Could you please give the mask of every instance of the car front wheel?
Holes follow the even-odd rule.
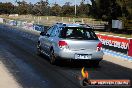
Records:
[[[51,50],[50,55],[50,62],[51,64],[55,64],[56,60],[56,58],[53,50]]]

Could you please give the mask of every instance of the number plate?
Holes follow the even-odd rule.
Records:
[[[89,54],[75,54],[75,59],[91,59],[91,56],[93,55]]]

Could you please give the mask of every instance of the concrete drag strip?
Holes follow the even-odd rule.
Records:
[[[103,51],[105,54],[106,55],[114,56],[115,58],[119,58],[123,60],[125,60],[131,62],[132,62],[132,57],[125,54],[114,51],[107,49],[103,49]]]
[[[120,65],[124,67],[132,69],[132,63],[131,63],[126,60],[121,59],[110,55],[104,55],[104,58],[103,59],[110,62]]]
[[[32,30],[21,28],[7,25],[0,25],[0,29],[9,33],[12,32],[13,32],[18,35],[20,35],[25,38],[29,39],[33,41],[37,41],[38,39],[38,38],[40,31]],[[8,30],[7,31],[7,29],[8,29]]]
[[[0,88],[22,88],[16,81],[14,78],[9,72],[3,63],[0,61]],[[0,58],[1,60],[1,56]]]

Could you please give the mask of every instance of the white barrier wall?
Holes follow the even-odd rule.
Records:
[[[4,19],[2,18],[0,18],[0,23],[4,23]]]

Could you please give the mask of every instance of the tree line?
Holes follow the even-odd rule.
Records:
[[[91,17],[99,19],[107,20],[112,19],[117,19],[119,17],[126,17],[127,19],[131,19],[132,13],[132,4],[131,0],[91,0],[91,3],[93,4],[85,3],[85,0],[82,0],[78,6],[77,4],[77,13],[76,17]],[[52,5],[50,5],[48,0],[40,0],[40,1],[34,4],[30,3],[28,3],[25,1],[21,1],[15,2],[18,4],[16,5],[15,5],[10,2],[4,3],[0,2],[0,14],[21,14],[19,15],[26,14],[30,14],[40,16],[47,16],[45,15],[52,16],[75,16],[75,12],[74,11],[75,7],[73,4],[72,6],[70,2],[67,2],[63,5],[62,6],[56,3],[55,3]]]

